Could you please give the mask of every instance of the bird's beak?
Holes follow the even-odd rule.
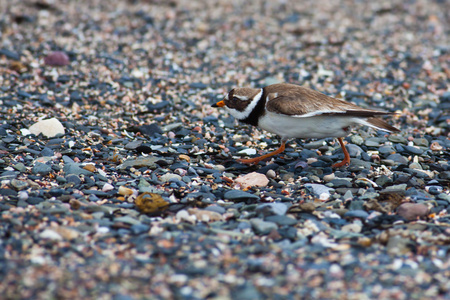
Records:
[[[222,100],[212,105],[212,107],[221,107],[225,106],[225,102]]]

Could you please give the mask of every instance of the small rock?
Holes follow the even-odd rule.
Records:
[[[355,218],[366,219],[369,215],[366,211],[362,210],[353,210],[346,212],[344,215],[345,218]]]
[[[39,234],[40,238],[44,239],[57,240],[63,240],[62,236],[58,233],[55,231],[51,229],[46,229]]]
[[[120,170],[127,168],[128,167],[147,167],[151,169],[156,169],[157,166],[156,161],[158,161],[161,159],[151,156],[146,156],[144,157],[140,157],[136,159],[131,159],[124,162],[116,168]]]
[[[70,62],[69,58],[66,53],[65,53],[61,51],[56,51],[51,53],[44,58],[44,63],[49,66],[64,66],[69,64]]]
[[[104,192],[106,192],[110,191],[114,189],[114,186],[108,183],[105,183],[102,188],[103,193]]]
[[[392,134],[388,136],[388,140],[394,143],[396,143],[407,144],[408,142],[406,138],[404,136],[400,135],[392,135]]]
[[[55,232],[59,234],[63,239],[68,240],[73,240],[79,237],[81,233],[76,230],[68,227],[56,227],[55,230]]]
[[[79,176],[80,175],[84,175],[89,176],[93,175],[93,173],[87,170],[80,167],[80,164],[76,163],[66,163],[63,168],[64,173],[67,175],[71,174]]]
[[[253,200],[257,200],[260,198],[259,197],[253,194],[250,194],[250,193],[238,190],[230,190],[224,194],[224,199],[230,200],[233,201],[240,201]]]
[[[398,207],[397,210],[397,214],[405,219],[409,221],[426,218],[427,214],[428,216],[429,209],[427,205],[420,203],[404,203]]]
[[[309,213],[313,212],[314,210],[315,212],[316,207],[313,203],[309,202],[307,202],[299,204],[299,208],[303,211]]]
[[[22,180],[12,179],[11,182],[11,186],[15,188],[18,191],[20,191],[27,188],[29,186],[28,182]]]
[[[164,183],[173,180],[181,180],[182,178],[181,176],[177,174],[167,173],[158,178],[160,181]]]
[[[363,144],[364,143],[364,139],[361,136],[357,135],[353,135],[350,137],[351,143],[352,143],[359,146]]]
[[[362,156],[363,151],[359,146],[352,144],[347,144],[346,147],[349,153],[350,157],[352,157],[357,158]]]
[[[58,135],[64,135],[65,131],[64,127],[59,120],[55,118],[51,118],[51,119],[42,120],[32,125],[29,129],[32,134],[38,135],[42,133],[45,137],[52,138]]]
[[[96,168],[94,164],[88,164],[86,165],[82,168],[90,172],[95,172],[96,170]]]
[[[132,195],[134,191],[132,190],[134,189],[127,188],[123,186],[120,186],[118,190],[118,194],[125,196]]]
[[[389,160],[391,160],[398,164],[408,164],[408,159],[401,155],[397,153],[389,155],[386,159]]]
[[[270,233],[273,230],[277,230],[278,228],[277,224],[272,222],[264,221],[261,219],[255,218],[250,220],[251,225],[255,233],[262,235],[266,235]]]
[[[139,130],[142,134],[147,136],[152,137],[158,134],[163,134],[163,131],[156,122],[151,124],[139,126]]]
[[[263,220],[270,222],[276,223],[279,226],[293,226],[297,224],[298,222],[297,220],[291,217],[282,215],[270,215],[272,216],[268,216]]]
[[[163,211],[168,208],[169,203],[168,203],[163,199],[161,195],[156,193],[145,192],[136,197],[135,202],[136,207],[143,213],[158,213]]]
[[[254,149],[250,148],[246,149],[244,149],[238,152],[237,153],[237,154],[241,155],[245,155],[249,156],[254,155],[258,152]]]
[[[330,196],[330,191],[334,190],[333,189],[324,185],[320,184],[311,184],[307,183],[309,184],[305,184],[305,187],[315,195],[321,199],[322,200],[327,200]]]
[[[276,178],[276,172],[274,170],[270,169],[269,169],[266,174],[266,177],[272,179]]]
[[[352,185],[351,181],[344,179],[343,179],[338,178],[334,179],[327,184],[328,186],[329,184],[333,187],[345,187],[349,188],[353,186]]]
[[[413,146],[405,146],[405,150],[409,153],[416,155],[420,155],[425,151],[420,148]]]
[[[262,213],[265,215],[274,215],[272,214],[279,215],[283,215],[287,212],[288,208],[286,204],[277,202],[273,203],[266,203],[259,205],[256,209],[257,212]]]
[[[333,180],[334,178],[335,180],[335,174],[333,173],[329,174],[323,176],[323,179],[325,182],[329,182]]]
[[[347,232],[360,233],[362,229],[362,226],[360,224],[352,223],[353,224],[349,224],[342,226],[341,230]]]
[[[43,176],[50,174],[52,171],[52,169],[50,165],[45,164],[38,162],[33,166],[32,173],[34,174],[45,175]]]
[[[240,185],[241,187],[246,189],[254,186],[259,187],[264,187],[268,185],[269,181],[266,175],[260,173],[254,172],[241,176],[239,176],[235,181],[235,183]]]
[[[188,211],[189,215],[195,215],[198,221],[207,222],[205,223],[220,221],[222,220],[222,215],[216,212],[212,211],[195,208],[188,209]]]

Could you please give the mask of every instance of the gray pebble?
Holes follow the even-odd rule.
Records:
[[[278,228],[277,224],[273,222],[264,221],[261,219],[255,218],[250,220],[251,225],[255,233],[263,235],[269,234],[272,230],[274,230],[278,229]]]
[[[250,193],[238,190],[230,190],[224,194],[224,198],[228,200],[237,201],[253,200],[257,200],[260,198],[259,197],[253,194],[250,194]]]
[[[264,215],[274,215],[272,214],[279,215],[283,215],[287,212],[288,208],[287,204],[281,203],[276,202],[274,203],[266,203],[259,205],[255,208],[256,212],[261,213]]]
[[[264,220],[266,221],[275,223],[280,226],[293,226],[297,224],[299,222],[295,219],[287,216],[279,215],[274,215],[270,216],[267,216]]]
[[[50,174],[52,171],[52,169],[50,165],[45,164],[38,162],[37,161],[33,167],[32,172],[34,174],[45,175],[43,176]]]
[[[355,218],[366,219],[369,215],[366,211],[362,210],[353,210],[346,212],[344,215],[345,218]]]

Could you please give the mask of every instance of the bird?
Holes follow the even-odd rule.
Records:
[[[222,100],[212,105],[212,107],[225,107],[228,112],[240,122],[252,125],[277,135],[281,138],[281,145],[277,150],[258,157],[247,159],[239,159],[238,162],[246,164],[256,164],[263,160],[283,152],[288,140],[298,138],[304,139],[313,138],[319,139],[324,138],[337,138],[344,154],[344,160],[331,166],[336,169],[350,164],[350,156],[345,146],[343,138],[350,133],[350,128],[354,125],[363,125],[391,133],[401,131],[375,116],[390,115],[394,113],[363,108],[349,102],[331,97],[312,89],[298,85],[287,83],[278,83],[259,88],[249,88],[245,87],[235,88],[228,92]]]

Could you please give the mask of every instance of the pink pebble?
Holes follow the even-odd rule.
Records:
[[[60,51],[57,51],[53,52],[44,58],[44,61],[46,65],[53,66],[64,66],[69,64],[70,62],[69,58],[66,53]]]

